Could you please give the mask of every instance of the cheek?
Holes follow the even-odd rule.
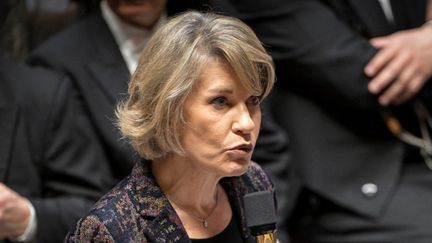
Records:
[[[210,159],[218,155],[224,147],[224,142],[227,138],[227,129],[216,121],[204,119],[194,123],[196,125],[190,124],[188,125],[183,134],[184,134],[182,141],[185,149],[187,153],[195,154],[199,153],[200,154],[208,159]]]
[[[195,129],[193,129],[193,134],[194,132],[195,137],[197,137],[202,141],[203,145],[220,147],[226,136],[227,129],[222,125],[215,121],[205,121],[207,122],[200,124],[202,125],[195,126]]]

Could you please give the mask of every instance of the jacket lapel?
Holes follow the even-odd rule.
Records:
[[[255,242],[254,238],[251,234],[249,229],[247,225],[245,213],[243,205],[243,196],[254,191],[249,189],[242,184],[240,178],[246,178],[243,176],[241,177],[232,177],[221,179],[221,183],[225,190],[228,196],[233,212],[233,217],[236,217],[238,219],[239,225],[241,232],[242,238],[247,242]]]
[[[0,112],[1,116],[0,123],[0,137],[1,135],[0,144],[0,181],[5,182],[11,158],[12,143],[14,140],[14,135],[16,127],[18,114],[18,108],[14,106],[0,106]]]
[[[364,1],[352,0],[347,0],[363,23],[364,23],[369,31],[369,34],[373,37],[387,35],[395,31],[417,27],[424,23],[425,19],[425,11],[420,11],[426,9],[426,0],[421,0],[412,1],[410,0],[390,0],[390,1],[395,23],[393,24],[388,21],[385,16],[381,6],[377,0],[368,0]]]
[[[15,105],[15,99],[12,87],[10,85],[9,81],[10,79],[6,77],[5,73],[8,72],[9,63],[0,58],[0,181],[5,182],[8,169],[9,165],[11,162],[11,154],[12,146],[14,139],[15,130],[18,123],[18,119],[19,109],[18,105]]]
[[[137,209],[143,219],[150,222],[147,226],[143,227],[144,233],[150,240],[150,242],[161,243],[187,243],[191,242],[184,228],[180,219],[164,194],[158,186],[153,176],[150,171],[149,165],[140,162],[134,169],[132,176],[138,178],[135,182],[135,188],[137,195],[136,201]],[[233,211],[233,217],[238,217],[242,236],[245,242],[254,242],[254,239],[251,235],[246,223],[245,214],[243,204],[243,195],[255,191],[254,187],[245,185],[246,176],[239,177],[225,178],[220,181],[226,191],[230,201]]]
[[[115,40],[103,18],[99,9],[93,19],[89,20],[89,23],[87,32],[89,33],[89,40],[96,49],[96,53],[97,57],[94,58],[92,62],[88,63],[86,66],[88,70],[97,82],[110,101],[114,104],[121,94],[125,94],[127,91],[127,85],[130,75],[128,69]]]
[[[377,0],[367,0],[363,1],[353,0],[347,0],[347,3],[350,4],[354,12],[362,23],[364,24],[370,36],[368,37],[374,37],[387,35],[391,33],[395,30],[395,26],[388,21],[385,16],[381,6]]]
[[[159,215],[155,217],[144,231],[145,235],[150,239],[150,242],[161,243],[180,243],[191,242],[180,220],[172,207],[167,203],[161,211],[160,211]]]
[[[190,241],[180,219],[175,212],[165,195],[157,185],[156,181],[150,171],[149,165],[145,165],[145,162],[139,164],[134,168],[133,175],[137,179],[135,184],[134,184],[137,196],[136,203],[137,210],[145,221],[150,223],[143,228],[144,233],[150,240],[150,242],[161,243],[190,242]]]
[[[128,72],[122,63],[116,63],[114,62],[110,63],[106,62],[102,63],[98,62],[94,62],[87,65],[88,70],[96,80],[98,85],[109,100],[111,104],[115,104],[126,95],[127,91],[128,82],[129,76]]]

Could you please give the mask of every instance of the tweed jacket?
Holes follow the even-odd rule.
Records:
[[[89,214],[78,222],[76,228],[72,230],[66,238],[64,242],[160,242],[191,242],[178,216],[166,197],[157,184],[148,165],[144,162],[136,164],[131,174],[123,180],[113,189],[98,201]],[[228,195],[233,211],[233,216],[238,218],[241,229],[241,234],[245,242],[255,242],[246,225],[243,204],[243,196],[251,192],[267,190],[273,191],[273,185],[262,169],[252,161],[249,168],[245,174],[239,177],[223,178],[221,183]]]

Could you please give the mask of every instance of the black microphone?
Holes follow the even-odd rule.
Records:
[[[257,243],[276,243],[276,238],[275,234],[276,230],[276,223],[277,219],[275,209],[273,193],[269,191],[258,191],[260,192],[249,193],[244,196],[244,203],[246,218],[247,225],[251,231],[252,235],[256,237],[255,238]]]

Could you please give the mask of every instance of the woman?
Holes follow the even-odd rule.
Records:
[[[132,78],[129,88],[129,98],[118,108],[119,126],[141,157],[147,160],[137,164],[130,175],[99,201],[89,215],[79,221],[77,227],[68,236],[66,241],[73,242],[101,241],[106,242],[218,242],[225,240],[229,242],[247,242],[253,240],[246,226],[242,198],[244,194],[256,191],[273,190],[271,182],[257,164],[250,161],[259,130],[261,118],[260,102],[270,91],[274,82],[274,71],[272,61],[251,29],[237,19],[207,13],[187,12],[174,18],[156,32],[145,48],[137,69]]]

